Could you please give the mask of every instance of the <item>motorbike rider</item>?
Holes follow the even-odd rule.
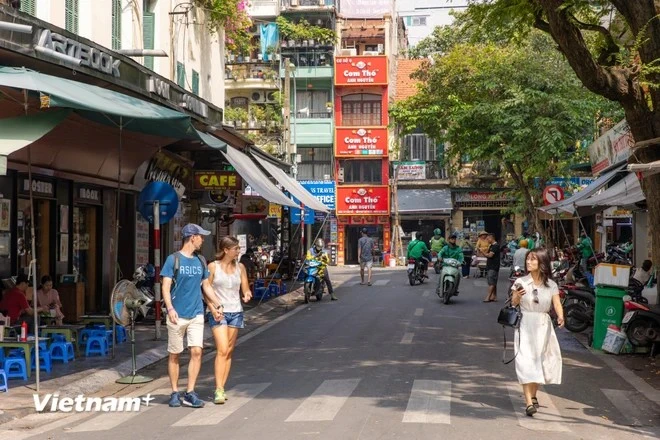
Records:
[[[306,260],[311,261],[317,261],[321,263],[318,274],[322,282],[326,284],[327,288],[332,300],[335,301],[339,299],[334,294],[333,287],[327,270],[327,266],[329,263],[329,257],[327,253],[323,251],[324,247],[324,241],[321,237],[315,240],[314,245],[307,251]]]
[[[456,234],[451,234],[447,239],[447,243],[441,250],[438,255],[439,259],[451,258],[459,261],[461,265],[464,263],[464,256],[462,247],[458,246],[456,243],[457,238]],[[458,294],[458,289],[460,282],[461,277],[459,275],[456,282],[456,294]],[[442,284],[442,277],[440,277],[438,282],[440,287]]]
[[[446,244],[445,240],[442,236],[442,232],[440,228],[436,228],[433,232],[434,236],[430,240],[430,248],[432,252],[438,253],[443,249]]]
[[[413,258],[421,261],[422,277],[428,278],[427,272],[429,259],[428,256],[430,251],[424,241],[422,233],[417,233],[415,239],[410,242],[407,248],[407,258]]]

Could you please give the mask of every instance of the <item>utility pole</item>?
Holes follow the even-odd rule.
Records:
[[[397,266],[399,263],[399,257],[404,256],[402,247],[402,243],[400,234],[400,230],[398,200],[398,167],[394,167],[394,176],[392,188],[392,196],[394,208],[394,230],[392,234],[393,246],[394,251],[392,252],[392,256],[394,256]]]
[[[289,59],[284,57],[283,61],[285,78],[284,76],[284,90],[283,117],[284,121],[283,136],[283,143],[286,156],[288,162],[292,162],[291,147],[291,95],[290,82]]]

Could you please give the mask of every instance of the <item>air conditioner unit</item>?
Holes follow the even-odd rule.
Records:
[[[364,55],[372,56],[379,55],[381,54],[377,51],[364,51],[363,54]]]
[[[268,92],[266,92],[265,97],[265,102],[270,104],[277,103],[276,94],[278,92],[272,91]]]
[[[352,48],[350,49],[341,49],[340,51],[340,55],[343,56],[356,56],[357,54],[357,50],[356,48]]]
[[[337,176],[337,180],[339,183],[343,183],[344,181],[344,168],[339,166]]]
[[[266,96],[265,92],[261,91],[254,91],[256,92],[252,92],[250,97],[250,101],[254,103],[261,103],[266,102]]]

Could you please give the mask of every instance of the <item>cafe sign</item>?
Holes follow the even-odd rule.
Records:
[[[195,171],[193,181],[193,189],[198,191],[215,190],[242,190],[242,182],[238,173],[231,171],[214,171]]]
[[[337,215],[389,215],[390,211],[389,194],[389,186],[338,186],[336,202],[337,203],[336,212]]]
[[[387,128],[383,127],[376,128],[335,128],[335,140],[336,148],[335,155],[338,157],[373,156],[386,156],[388,152]]]
[[[387,57],[383,56],[361,56],[339,57],[335,58],[335,86],[355,86],[378,85],[388,85],[388,80]]]

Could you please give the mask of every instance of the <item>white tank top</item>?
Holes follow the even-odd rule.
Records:
[[[220,263],[216,260],[215,265],[214,277],[212,283],[212,287],[215,293],[220,300],[224,307],[224,312],[231,313],[243,312],[240,296],[241,274],[240,265],[236,265],[234,273],[230,275],[226,274],[222,269]]]

